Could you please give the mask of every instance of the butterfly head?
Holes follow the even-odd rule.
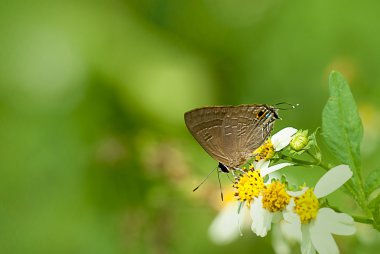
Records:
[[[275,120],[280,119],[278,112],[279,109],[273,106],[266,105],[262,105],[261,109],[257,112],[255,118],[263,122],[267,122],[267,121],[271,122]]]
[[[281,119],[278,114],[278,111],[281,110],[288,110],[293,109],[299,106],[299,104],[295,104],[295,105],[285,102],[279,102],[281,103],[277,103],[272,106],[269,106],[269,108],[273,113],[275,118],[277,119]],[[286,107],[281,107],[281,105],[285,106]]]

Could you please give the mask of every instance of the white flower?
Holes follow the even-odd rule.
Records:
[[[227,244],[235,240],[241,233],[240,224],[244,227],[250,224],[250,220],[248,214],[248,209],[246,206],[242,206],[239,213],[238,211],[240,203],[235,201],[229,201],[221,210],[210,225],[208,232],[210,239],[216,244],[220,245]]]
[[[251,211],[251,216],[253,221],[251,227],[252,231],[258,236],[264,237],[268,234],[267,233],[271,228],[272,222],[281,220],[281,212],[271,212],[264,208],[263,205],[262,200],[262,196],[258,196],[260,197],[254,199],[251,206],[250,213]]]
[[[263,177],[263,178],[267,175],[271,174],[285,167],[293,165],[293,163],[289,163],[287,162],[274,165],[269,167],[270,161],[261,160],[257,162],[255,161],[254,160],[253,165],[255,170],[259,170],[260,172],[261,177]]]
[[[264,160],[267,161],[271,159],[274,155],[276,151],[277,152],[288,146],[294,134],[297,133],[297,129],[296,129],[292,127],[288,127],[281,130],[275,134],[262,145],[253,152],[256,161]]]
[[[288,146],[291,140],[292,140],[292,137],[297,131],[298,130],[292,127],[286,127],[275,134],[271,137],[271,141],[273,145],[275,151],[279,151]]]
[[[209,229],[209,236],[214,243],[221,244],[226,244],[237,238],[240,232],[239,221],[241,222],[244,227],[247,221],[245,214],[247,214],[247,207],[243,206],[238,214],[238,202],[227,204],[219,213],[212,223]],[[262,207],[262,202],[257,202],[257,199],[252,196],[239,201],[246,201],[251,202],[251,207],[250,211],[251,215],[255,219],[251,227],[256,234],[264,237],[270,228],[272,221],[277,217]],[[291,136],[295,134],[298,131],[290,126],[273,135],[272,142],[268,142],[272,146],[275,151],[279,151],[288,145],[291,140]],[[257,173],[262,183],[257,186],[263,186],[263,178],[267,175],[287,166],[292,165],[292,163],[282,163],[269,167],[270,161],[268,160],[262,160],[253,163],[256,170],[260,170],[260,174]],[[249,178],[253,176],[248,173],[241,176],[243,178]],[[259,193],[261,189],[259,190],[254,190],[254,193]]]
[[[271,227],[272,222],[278,222],[282,219],[281,210],[285,208],[288,203],[290,198],[286,191],[285,186],[276,180],[274,183],[267,184],[267,188],[260,193],[257,197],[254,197],[251,203],[250,213],[253,221],[251,227],[252,231],[257,235],[262,237],[266,236]],[[261,161],[257,162],[255,168],[260,170],[260,174],[263,178],[267,175],[276,171],[284,167],[292,165],[292,163],[283,163],[279,164],[269,167],[269,161]],[[277,207],[274,207],[274,203],[276,203]],[[270,197],[268,200],[268,196]]]
[[[254,162],[254,167],[256,170],[260,170],[260,175],[263,177],[276,171],[284,167],[292,165],[292,163],[282,163],[269,167],[270,162],[269,160],[274,154],[274,152],[277,152],[288,146],[293,136],[298,130],[292,127],[288,127],[281,130],[275,134],[263,145],[254,152],[258,154],[255,159],[259,160]],[[264,202],[262,194],[252,199],[250,212],[253,220],[251,228],[254,233],[259,236],[264,237],[271,228],[271,224],[274,222],[279,222],[282,218],[282,213],[280,210],[276,211],[272,211],[268,210],[268,207],[264,209],[263,203]],[[275,191],[280,191],[284,192],[285,188],[281,188]],[[286,202],[285,206],[288,204]]]
[[[339,253],[338,247],[331,234],[344,235],[350,235],[355,233],[354,221],[352,217],[343,213],[338,213],[328,207],[319,208],[319,204],[318,199],[326,196],[336,190],[352,177],[352,172],[347,165],[340,165],[331,169],[321,177],[314,189],[305,188],[301,191],[288,193],[295,197],[291,201],[283,215],[286,222],[292,224],[295,230],[302,233],[301,246],[301,250],[303,254],[315,253],[317,251],[322,254],[327,253]]]

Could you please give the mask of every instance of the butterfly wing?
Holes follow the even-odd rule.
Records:
[[[211,157],[220,162],[226,165],[230,164],[228,156],[223,147],[223,141],[221,138],[223,134],[223,123],[225,116],[227,113],[227,107],[205,107],[203,108],[195,109],[191,111],[185,113],[185,121],[186,125],[190,132],[197,141],[202,147]]]
[[[230,165],[234,167],[244,164],[249,159],[253,156],[252,152],[264,143],[264,142],[270,134],[273,128],[273,122],[275,119],[276,114],[269,106],[263,105],[243,105],[231,108],[225,116],[223,123],[222,144],[223,149],[224,147],[224,153],[229,155]]]
[[[270,133],[273,127],[274,116],[278,117],[274,110],[270,106],[262,105],[242,105],[238,106],[206,107],[193,110],[185,113],[185,122],[190,132],[207,153],[216,160],[230,167],[236,167],[245,163],[248,159],[252,157],[252,152],[264,142]]]

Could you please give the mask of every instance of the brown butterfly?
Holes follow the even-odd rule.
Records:
[[[184,117],[186,125],[190,132],[206,152],[213,158],[219,162],[218,168],[222,171],[227,173],[231,170],[238,169],[239,166],[244,164],[253,157],[253,151],[262,145],[270,134],[273,128],[274,121],[279,118],[277,111],[279,109],[265,104],[253,104],[249,105],[229,106],[215,106],[198,108],[185,113]]]

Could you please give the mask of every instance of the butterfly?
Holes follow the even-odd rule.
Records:
[[[221,171],[227,173],[233,170],[239,169],[238,167],[244,164],[253,157],[253,151],[263,144],[270,134],[273,128],[275,120],[279,119],[278,108],[264,104],[248,104],[250,105],[226,106],[214,106],[198,108],[189,111],[184,114],[185,124],[192,135],[206,152],[214,159],[219,162],[218,167]]]

